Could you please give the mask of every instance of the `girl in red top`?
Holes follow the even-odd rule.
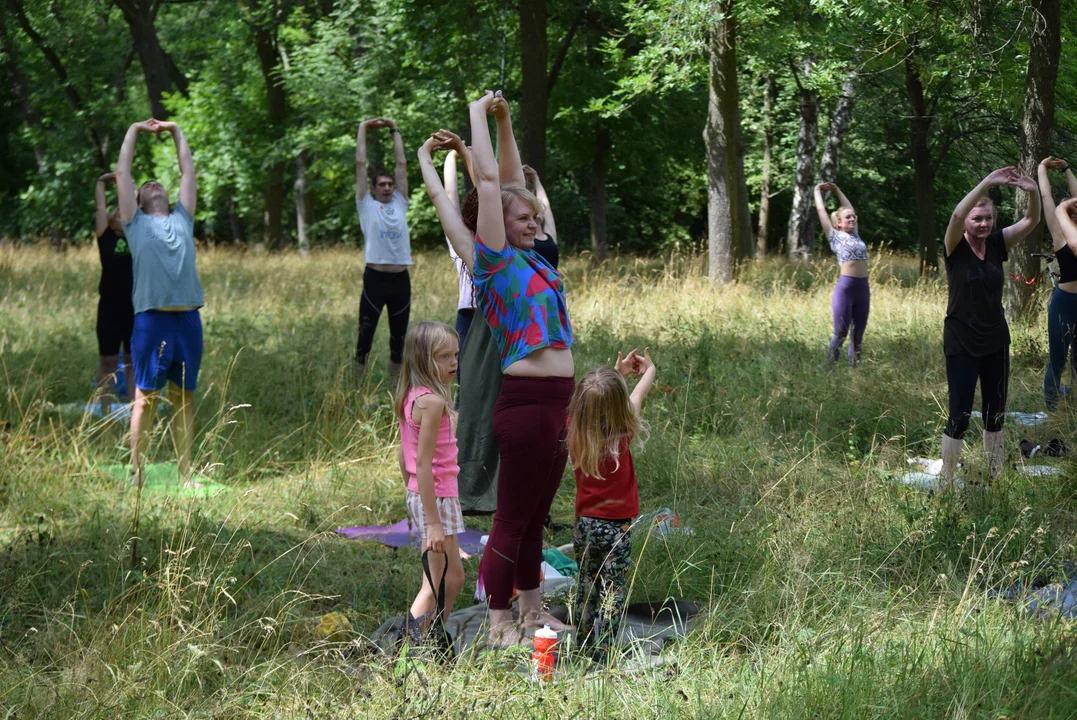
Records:
[[[646,348],[642,357],[633,349],[625,358],[619,353],[615,367],[603,366],[589,373],[577,385],[569,407],[568,447],[576,478],[576,523],[573,542],[579,570],[574,601],[574,619],[581,644],[601,649],[616,640],[626,597],[626,574],[631,558],[631,526],[639,511],[638,488],[630,446],[633,439],[641,434],[641,406],[654,381],[656,369]],[[641,378],[630,395],[626,379],[628,374]]]

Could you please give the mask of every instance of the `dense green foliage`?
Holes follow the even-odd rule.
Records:
[[[409,155],[437,127],[465,130],[466,102],[485,87],[502,87],[514,104],[521,95],[519,17],[515,4],[478,0],[448,3],[431,0],[201,0],[160,4],[154,25],[161,44],[190,85],[166,98],[166,105],[188,133],[200,177],[199,236],[223,241],[262,238],[268,168],[284,162],[283,239],[294,238],[296,157],[305,157],[311,238],[316,245],[359,240],[352,197],[354,136],[360,118],[391,115],[402,129]],[[870,0],[738,0],[740,88],[748,186],[757,210],[761,168],[762,89],[767,76],[776,80],[772,247],[784,234],[796,153],[798,81],[820,91],[820,155],[829,115],[848,71],[857,69],[856,106],[837,180],[857,205],[866,239],[904,249],[916,249],[904,62],[915,40],[925,87],[934,104],[933,146],[939,223],[957,199],[987,171],[1017,158],[1029,28],[1035,23],[1025,2],[952,0],[881,3]],[[706,194],[703,133],[707,109],[705,29],[718,7],[702,0],[580,1],[547,4],[550,100],[546,176],[563,241],[572,248],[589,246],[589,186],[597,131],[609,132],[607,206],[610,246],[649,252],[706,241]],[[8,81],[0,87],[0,234],[30,239],[48,235],[80,242],[91,236],[93,180],[115,157],[126,125],[150,115],[146,83],[124,16],[113,2],[10,0],[3,9],[1,61]],[[1059,156],[1077,152],[1073,49],[1076,8],[1066,2],[1055,136]],[[285,89],[287,110],[282,123],[268,120],[266,81],[255,45],[260,32],[275,48],[271,78]],[[417,245],[438,245],[441,236],[412,162],[413,236]],[[141,141],[137,173],[169,180],[176,174],[170,145]],[[374,165],[391,159],[387,138],[374,135]],[[811,74],[797,78],[790,67],[809,55],[816,61]]]

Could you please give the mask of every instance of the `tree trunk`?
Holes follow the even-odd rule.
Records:
[[[855,103],[854,85],[857,73],[853,70],[843,83],[842,95],[839,99],[831,117],[820,167],[819,176],[820,182],[836,183],[841,153],[845,136],[850,124]]]
[[[711,282],[728,283],[734,278],[736,253],[740,245],[741,218],[738,217],[741,200],[738,196],[740,184],[737,150],[738,94],[736,67],[736,33],[735,20],[731,15],[732,3],[728,0],[720,4],[722,16],[709,30],[709,93],[708,116],[704,135],[707,155],[709,274]]]
[[[815,90],[800,86],[800,117],[794,194],[786,241],[786,250],[788,258],[793,261],[803,261],[808,259],[812,252],[816,216],[813,199],[815,180],[815,156],[817,144],[819,100]],[[808,76],[814,64],[814,57],[803,60],[803,74]],[[794,70],[794,77],[798,85],[802,85],[799,77]]]
[[[546,123],[548,96],[547,89],[547,57],[548,49],[545,0],[519,0],[521,52],[521,148],[523,161],[533,167],[542,178],[545,172],[546,134]]]
[[[279,77],[280,57],[276,42],[275,19],[263,18],[256,22],[255,31],[256,49],[266,89],[268,130],[275,147],[283,138],[287,107],[287,98]],[[285,191],[285,163],[278,147],[271,150],[274,156],[267,170],[264,197],[264,222],[263,241],[268,249],[278,249],[282,236],[282,220]]]
[[[115,4],[120,8],[131,33],[133,44],[142,65],[153,116],[158,119],[165,119],[170,116],[163,103],[163,95],[174,87],[186,98],[188,95],[188,80],[175,65],[171,57],[161,46],[153,23],[159,4],[158,0],[115,0]]]
[[[296,158],[296,179],[295,184],[296,204],[297,238],[298,249],[301,256],[306,256],[309,252],[309,241],[307,235],[307,215],[305,173],[305,152],[300,152]]]
[[[245,243],[245,231],[243,223],[236,210],[235,205],[234,188],[229,193],[227,204],[229,225],[234,245],[240,245]]]
[[[773,103],[775,92],[775,81],[773,76],[766,78],[766,85],[764,93],[763,118],[764,129],[763,146],[763,161],[758,226],[755,254],[757,259],[762,259],[766,254],[767,250],[771,186],[771,172],[772,152],[774,136],[773,117]]]
[[[607,157],[610,146],[610,135],[605,125],[601,125],[596,132],[595,147],[592,156],[592,163],[590,183],[590,217],[591,247],[594,258],[599,261],[605,260],[607,256],[606,193],[607,165]]]
[[[914,170],[914,180],[915,210],[919,241],[921,275],[936,272],[938,265],[937,232],[935,202],[933,189],[934,173],[929,143],[930,137],[930,128],[933,118],[933,107],[929,108],[925,100],[923,86],[914,57],[914,50],[905,59],[907,93],[910,105],[910,148]]]
[[[1034,178],[1038,163],[1052,152],[1052,132],[1055,108],[1055,89],[1058,72],[1060,51],[1060,0],[1032,0],[1033,12],[1022,126],[1022,168]],[[1031,251],[1038,252],[1043,239],[1044,223],[1037,224],[1026,240],[1011,254],[1007,303],[1007,313],[1010,320],[1027,318],[1033,308],[1034,285],[1028,284],[1019,278],[1038,278],[1041,272],[1040,259],[1029,256]],[[1016,198],[1016,220],[1023,218],[1028,206],[1028,194],[1019,189]]]

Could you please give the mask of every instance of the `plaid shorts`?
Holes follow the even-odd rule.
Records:
[[[437,497],[436,503],[445,536],[462,534],[465,528],[460,501],[458,497]],[[414,526],[424,540],[427,536],[425,518],[420,494],[408,490],[406,501],[408,514]]]

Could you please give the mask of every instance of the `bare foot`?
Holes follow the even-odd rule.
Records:
[[[491,647],[508,647],[523,644],[524,640],[523,634],[519,626],[514,621],[511,620],[491,625],[488,635],[488,642]]]
[[[552,630],[559,632],[574,629],[574,626],[566,624],[544,610],[538,610],[529,612],[522,616],[519,623],[519,627],[540,627],[548,624]]]

